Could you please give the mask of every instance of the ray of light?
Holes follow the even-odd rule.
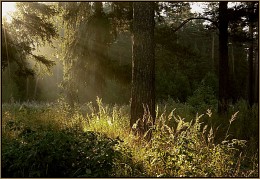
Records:
[[[2,19],[5,18],[7,22],[11,22],[12,19],[11,14],[16,11],[16,2],[2,2]]]

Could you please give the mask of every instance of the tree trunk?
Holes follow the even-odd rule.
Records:
[[[249,84],[248,93],[248,97],[249,105],[252,106],[254,102],[254,76],[253,59],[253,55],[254,55],[253,51],[254,47],[253,30],[253,24],[252,17],[251,17],[253,13],[252,11],[254,4],[252,3],[250,7],[249,22],[249,31],[250,39],[248,59],[249,70],[248,79],[248,86]]]
[[[229,76],[228,57],[228,21],[227,16],[228,18],[227,10],[227,6],[228,2],[221,2],[223,1],[219,2],[219,94],[218,111],[221,115],[227,112],[228,104],[228,100]]]
[[[255,56],[255,102],[258,103],[259,103],[259,21],[257,21],[256,24],[256,33],[257,31],[256,40],[256,47],[257,47],[255,51],[256,55]],[[257,7],[258,7],[259,10],[259,3]]]
[[[154,2],[133,2],[133,34],[132,57],[132,77],[131,100],[131,112],[130,127],[132,128],[135,123],[137,124],[136,128],[134,132],[142,136],[144,135],[149,128],[155,121],[155,63],[154,50],[155,46],[154,37],[154,28],[155,24],[154,19]],[[151,133],[148,133],[145,138],[149,140],[151,137]]]
[[[34,92],[34,100],[36,100],[37,95],[37,91],[39,78],[37,76],[36,79]]]
[[[249,87],[248,92],[248,97],[249,105],[252,106],[254,101],[254,93],[253,89],[254,91],[253,85],[254,87],[254,81],[253,76],[254,78],[253,69],[254,71],[253,66],[253,47],[254,49],[253,44],[253,33],[252,26],[250,23],[249,27],[250,39],[249,51],[248,58],[249,71],[248,80]]]
[[[102,63],[103,63],[106,52],[106,46],[105,41],[103,36],[104,28],[102,24],[103,18],[103,7],[102,2],[95,2],[94,5],[95,11],[95,15],[94,15],[96,19],[95,26],[95,39],[93,51],[94,55],[94,59],[92,59],[96,61],[94,62],[95,68],[95,78],[94,82],[95,90],[96,94],[95,97],[97,96],[100,98],[104,97],[103,96],[103,92],[105,84],[105,80],[102,71]]]
[[[256,51],[255,64],[255,103],[259,103],[259,49],[258,47]],[[257,42],[258,44],[258,39]]]
[[[215,64],[214,60],[215,54],[214,55],[215,50],[214,46],[215,48],[215,35],[213,31],[212,33],[212,51],[211,56],[212,62],[211,60],[212,68],[213,73],[214,71],[214,66],[215,68],[214,62]]]
[[[231,50],[232,50],[231,54],[232,66],[232,74],[235,78],[235,64],[234,51],[234,45],[232,42],[231,46]]]
[[[256,47],[257,47],[255,51],[255,103],[259,103],[259,44],[258,46],[259,42],[259,38],[258,33],[257,35],[256,42]],[[257,33],[259,32],[258,26],[258,22],[257,20],[256,25],[257,29],[256,30]]]

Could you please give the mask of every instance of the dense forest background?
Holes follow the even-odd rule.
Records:
[[[90,3],[78,3],[52,3],[40,4],[47,7],[52,12],[40,12],[37,16],[37,3],[22,3],[18,7],[18,11],[21,15],[14,14],[14,20],[10,23],[3,21],[1,27],[9,30],[2,30],[2,58],[3,92],[2,96],[3,102],[9,101],[11,97],[17,101],[54,101],[63,95],[70,99],[69,94],[75,102],[83,103],[96,98],[97,94],[95,80],[95,76],[102,85],[102,92],[99,96],[105,103],[128,103],[130,98],[131,68],[132,61],[131,36],[131,19],[129,3],[104,3],[102,7],[102,15],[95,17],[95,10]],[[176,31],[173,31],[186,20],[192,17],[206,17],[218,23],[218,3],[205,3],[205,9],[202,14],[191,13],[190,3],[181,2],[177,3],[158,3],[155,28],[156,90],[156,100],[161,101],[169,98],[181,102],[188,102],[193,105],[209,104],[214,106],[217,102],[218,97],[219,63],[219,35],[218,28],[210,21],[203,19],[193,19]],[[241,99],[248,100],[252,98],[252,104],[258,102],[258,28],[258,19],[253,16],[251,21],[247,3],[234,3],[230,4],[227,14],[230,18],[229,27],[228,51],[229,67],[229,98],[231,105]],[[95,35],[101,37],[101,43],[96,50],[103,55],[102,63],[98,64],[90,56],[95,45],[91,43]],[[31,60],[28,56],[20,62],[15,57],[22,50],[29,50],[28,54],[22,51],[26,55],[34,54],[46,56],[46,60]],[[17,45],[30,45],[28,49],[19,49],[15,51],[18,46],[4,46],[9,37],[16,38]],[[42,23],[37,31],[32,29],[37,18]],[[95,29],[95,25],[100,22],[102,27],[99,35]],[[253,15],[258,17],[256,3],[254,3]],[[252,60],[253,68],[249,65],[249,56]],[[18,34],[14,30],[19,28],[22,32]],[[25,8],[33,10],[25,12]],[[7,61],[7,53],[11,54]],[[48,63],[47,59],[52,61],[55,63]],[[101,65],[98,68],[90,66]],[[29,70],[21,72],[22,68]],[[251,89],[252,97],[248,95]],[[6,67],[9,59],[10,66]],[[24,36],[28,36],[24,43]],[[252,72],[252,79],[248,80]],[[50,71],[45,71],[47,66]],[[53,36],[55,40],[50,41]],[[29,27],[29,23],[34,24]],[[50,43],[45,43],[46,39]],[[253,55],[248,55],[253,51]],[[82,13],[83,17],[79,18]]]
[[[94,112],[101,113],[101,103],[112,106],[125,106],[131,105],[131,119],[127,119],[132,127],[139,115],[143,116],[143,110],[140,115],[139,109],[146,103],[154,124],[159,117],[158,109],[164,111],[167,116],[171,114],[169,107],[176,109],[175,113],[189,120],[193,116],[206,112],[210,116],[214,113],[214,120],[209,119],[202,121],[216,131],[216,143],[228,138],[225,131],[231,132],[231,137],[249,141],[250,154],[258,152],[259,126],[258,116],[259,98],[259,49],[258,40],[259,4],[256,0],[251,2],[156,2],[147,4],[142,8],[147,9],[146,14],[138,11],[142,6],[131,2],[16,2],[16,9],[10,20],[2,16],[2,46],[1,51],[2,93],[2,104],[45,104],[52,105],[60,101],[70,107],[69,113],[73,113],[78,110],[77,106],[83,106],[91,102]],[[194,11],[194,3],[204,8],[200,11]],[[150,125],[143,121],[144,128],[138,130],[144,133],[148,130],[145,126]],[[152,31],[147,30],[141,22],[147,23]],[[138,43],[149,45],[143,47],[143,51],[139,49]],[[141,102],[154,97],[154,101],[148,102]],[[237,114],[238,120],[230,126]],[[140,93],[148,94],[146,100]],[[161,176],[172,176],[171,172]],[[138,37],[138,32],[144,34]],[[229,120],[232,114],[236,114]]]

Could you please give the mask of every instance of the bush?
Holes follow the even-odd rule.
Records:
[[[8,105],[4,106],[3,124],[2,128],[3,132],[2,141],[2,177],[106,177],[118,175],[124,175],[127,166],[121,165],[126,163],[131,164],[131,154],[127,153],[128,149],[120,145],[121,141],[119,138],[112,139],[98,132],[88,131],[83,131],[83,127],[86,122],[82,121],[82,116],[76,111],[68,116],[69,106],[62,104],[49,110],[43,109],[39,106],[35,107],[28,105],[17,107],[10,113],[11,107]],[[114,172],[120,167],[121,171]],[[126,174],[131,175],[130,172]]]
[[[237,156],[239,149],[245,147],[245,143],[246,141],[234,139],[230,140],[224,140],[218,144],[214,144],[214,135],[213,128],[208,129],[207,124],[203,127],[200,121],[203,115],[197,116],[195,120],[190,122],[186,122],[182,119],[169,114],[167,118],[163,117],[158,119],[159,120],[157,124],[153,129],[154,131],[150,146],[145,156],[146,165],[149,176],[166,177],[226,177],[241,176],[238,173],[239,168],[238,163],[242,158]],[[170,118],[174,118],[177,124],[175,128],[166,125],[167,121],[172,119]],[[210,118],[211,115],[210,110],[207,113]]]
[[[92,132],[79,132],[67,130],[59,131],[50,131],[40,132],[34,131],[29,128],[25,128],[19,133],[19,137],[11,140],[7,138],[3,138],[3,143],[2,153],[3,165],[2,167],[3,177],[107,177],[112,175],[111,171],[114,165],[114,160],[120,156],[120,152],[114,149],[115,145],[120,142],[117,140],[108,138],[100,134]]]
[[[200,112],[205,111],[210,108],[210,109],[214,110],[217,109],[217,108],[218,101],[215,96],[214,91],[212,88],[212,87],[202,84],[197,88],[199,89],[195,90],[192,96],[188,97],[187,103],[194,107],[194,112]]]

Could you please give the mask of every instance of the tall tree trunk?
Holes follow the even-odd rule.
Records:
[[[249,31],[250,39],[248,59],[249,70],[248,79],[248,97],[249,105],[252,106],[254,102],[254,76],[253,59],[253,55],[254,55],[253,51],[254,47],[253,30],[253,24],[252,17],[251,17],[253,13],[253,9],[254,3],[253,3],[251,4],[250,5],[249,23]]]
[[[256,51],[255,64],[255,103],[259,103],[259,49],[258,47]],[[257,42],[258,44],[258,39]]]
[[[249,51],[248,58],[249,71],[248,78],[248,86],[249,84],[248,93],[248,97],[249,105],[252,106],[254,101],[254,84],[253,63],[253,34],[252,26],[250,23],[249,27],[250,39]]]
[[[34,100],[36,100],[37,95],[37,91],[38,85],[39,77],[36,77],[35,87],[34,92]]]
[[[137,124],[135,132],[142,136],[144,135],[149,128],[155,121],[155,63],[154,50],[155,46],[154,37],[154,28],[155,24],[154,19],[154,2],[133,2],[133,34],[132,57],[132,77],[131,100],[131,114],[130,125],[131,129],[135,123]],[[148,141],[151,137],[151,133],[145,136]]]
[[[104,44],[104,39],[103,34],[104,28],[102,24],[103,16],[103,7],[102,2],[95,2],[94,4],[95,12],[95,16],[96,20],[95,25],[95,41],[93,51],[94,55],[95,71],[95,76],[94,85],[96,89],[95,90],[96,94],[95,97],[97,96],[101,98],[102,98],[105,81],[104,77],[102,73],[102,69],[101,68],[103,60],[104,62],[104,58],[106,51],[106,44]]]
[[[214,65],[215,67],[214,63],[215,65],[214,59],[215,55],[214,51],[215,53],[215,47],[214,49],[215,45],[215,35],[213,31],[212,34],[212,51],[211,56],[212,62],[211,60],[212,68],[213,73],[214,71]]]
[[[228,21],[227,16],[228,18],[227,10],[227,6],[228,2],[224,2],[223,1],[219,2],[219,94],[218,111],[221,115],[227,112],[228,104],[229,78],[228,56]]]
[[[256,33],[257,31],[256,40],[256,47],[257,47],[255,51],[255,102],[258,103],[259,103],[259,21],[256,21]],[[259,9],[259,4],[258,2],[257,9]]]
[[[255,103],[259,103],[259,38],[258,33],[257,35],[256,42],[256,47],[257,47],[255,51]],[[257,29],[256,30],[257,33],[259,32],[258,26],[258,22],[257,20],[256,25]]]
[[[4,28],[2,27],[4,34],[5,46],[7,63],[8,69],[8,76],[10,81],[9,85],[10,89],[10,101],[14,100],[13,99],[13,88],[11,84],[11,79],[12,81],[11,76],[11,69],[9,60],[8,45],[7,39],[6,36],[7,36],[6,29],[6,22],[5,20],[3,24]],[[2,42],[2,48],[3,46],[3,40]]]
[[[26,99],[29,100],[29,77],[27,75],[26,82]]]
[[[232,42],[231,47],[231,53],[232,67],[232,74],[235,78],[235,65],[234,52],[234,45]]]

